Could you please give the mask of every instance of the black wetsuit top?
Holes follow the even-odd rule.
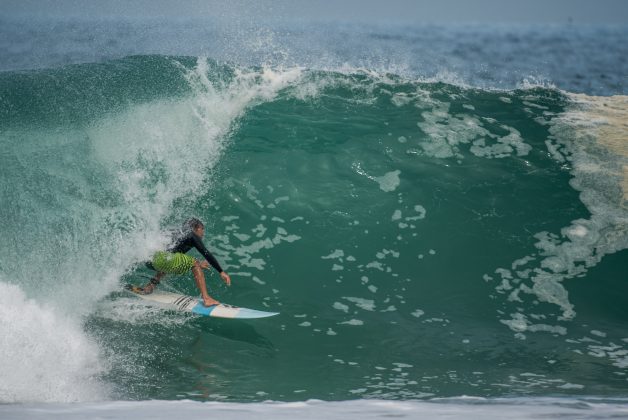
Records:
[[[224,271],[216,259],[207,249],[199,237],[191,231],[184,233],[177,232],[174,236],[174,244],[166,250],[169,252],[176,253],[187,253],[192,248],[196,248],[210,264],[215,269],[220,273]]]

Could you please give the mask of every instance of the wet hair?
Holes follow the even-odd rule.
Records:
[[[193,231],[199,228],[200,227],[204,227],[204,225],[199,219],[195,218],[191,218],[187,220],[186,220],[183,225],[183,230],[186,231]]]

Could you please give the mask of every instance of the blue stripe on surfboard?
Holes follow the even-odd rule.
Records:
[[[235,319],[248,319],[263,318],[277,315],[280,313],[274,312],[269,312],[256,310],[245,308],[234,307],[227,305],[224,306],[227,308],[237,310],[233,317]],[[199,298],[199,303],[192,308],[191,312],[201,315],[208,316],[214,316],[225,317],[220,315],[212,315],[213,311],[220,307],[220,305],[213,305],[209,307],[204,306],[201,300]]]
[[[194,313],[201,315],[210,316],[211,312],[219,305],[214,305],[207,307],[203,305],[202,300],[199,299],[199,303],[192,308],[191,312]]]

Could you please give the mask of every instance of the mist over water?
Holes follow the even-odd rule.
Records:
[[[235,402],[374,399],[413,400],[471,395],[484,398],[513,397],[619,398],[625,395],[628,337],[625,333],[628,150],[626,146],[625,47],[625,27],[358,27],[347,25],[301,26],[278,23],[268,28],[222,25],[218,22],[105,22],[59,21],[27,26],[5,18],[0,86],[0,254],[1,328],[0,401],[9,403],[163,399]],[[235,282],[227,289],[214,274],[207,276],[213,297],[239,306],[280,311],[280,317],[248,323],[198,318],[152,307],[119,291],[125,282],[144,283],[150,272],[141,263],[167,244],[166,231],[193,215],[207,222],[206,243]],[[196,295],[192,274],[166,280],[163,289]],[[56,364],[43,372],[36,368],[50,360]]]
[[[247,9],[223,10],[216,18],[197,19],[133,18],[113,18],[19,19],[0,16],[0,28],[3,57],[0,69],[10,70],[55,67],[72,63],[97,62],[133,55],[155,54],[177,56],[207,56],[219,61],[248,66],[301,67],[320,70],[349,71],[356,68],[417,78],[471,85],[476,87],[511,89],[526,83],[548,83],[572,92],[605,95],[626,93],[627,48],[625,43],[626,27],[621,25],[580,25],[570,24],[540,25],[460,24],[454,25],[424,24],[392,25],[357,23],[293,21],[282,19],[280,13],[274,18],[266,17],[268,10]]]

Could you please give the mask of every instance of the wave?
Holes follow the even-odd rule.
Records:
[[[550,390],[554,393],[592,393],[601,376],[581,374],[603,358],[603,377],[619,376],[627,361],[618,298],[580,285],[576,280],[610,278],[608,288],[623,290],[621,258],[603,263],[628,248],[626,194],[626,98],[574,95],[543,84],[529,84],[514,90],[481,89],[437,79],[417,79],[351,67],[328,71],[299,68],[240,67],[200,57],[135,56],[103,63],[0,74],[0,129],[2,185],[0,192],[0,286],[6,299],[2,327],[6,358],[0,388],[2,401],[86,401],[115,395],[121,398],[177,398],[199,390],[186,391],[192,381],[202,390],[201,398],[233,392],[238,400],[302,397],[409,399],[466,394],[480,387],[487,396]],[[122,281],[142,281],[140,264],[168,242],[163,232],[192,214],[208,221],[209,245],[237,282],[234,292],[217,288],[218,296],[243,306],[278,308],[284,315],[279,324],[263,329],[207,324],[171,313],[156,321],[148,308],[138,308],[116,293]],[[207,360],[209,344],[190,344],[199,333],[252,348],[253,358]],[[18,379],[9,366],[35,367],[52,354],[61,368]],[[292,348],[278,356],[304,374],[288,378],[263,366],[279,349]],[[316,381],[320,366],[338,371],[333,391]],[[558,347],[539,372],[523,364]],[[195,294],[192,283],[181,280],[164,286]],[[391,346],[390,360],[382,360],[376,350],[382,341]],[[609,306],[597,308],[586,297],[593,292]],[[38,350],[27,355],[17,350],[36,342]],[[556,372],[553,365],[576,366],[571,372]],[[606,379],[611,396],[622,384]],[[524,341],[529,346],[523,356],[512,358]],[[46,332],[28,328],[29,323],[42,323]],[[65,342],[72,343],[72,359],[66,358]],[[445,359],[434,347],[444,348],[452,355]],[[466,354],[464,367],[453,355]],[[187,348],[193,363],[179,354]],[[491,371],[494,362],[505,367]]]
[[[228,81],[214,85],[208,78],[208,61],[201,59],[187,67],[173,59],[149,57],[124,60],[112,64],[78,66],[50,71],[4,74],[0,89],[4,98],[2,140],[3,187],[0,213],[4,243],[0,265],[2,287],[32,299],[38,304],[10,305],[3,329],[4,336],[13,338],[5,342],[6,366],[35,369],[60,340],[78,341],[71,358],[77,362],[62,365],[66,386],[50,386],[59,380],[57,370],[45,369],[18,388],[14,375],[3,375],[4,401],[25,401],[38,394],[43,400],[71,401],[85,398],[82,382],[70,380],[93,374],[93,369],[86,370],[84,364],[99,356],[93,345],[80,343],[93,341],[79,326],[95,309],[97,302],[118,288],[121,276],[168,242],[159,229],[172,218],[179,216],[175,204],[193,198],[196,192],[210,187],[207,175],[218,159],[231,128],[247,107],[272,98],[278,90],[298,76],[298,72],[277,73],[270,70],[232,72]],[[8,319],[39,319],[40,305],[45,305],[49,312],[47,330],[59,332],[38,335],[38,347],[47,350],[25,356],[21,348],[31,342],[34,334],[28,323],[11,323]],[[171,76],[157,80],[151,77],[169,72]],[[175,78],[178,85],[173,92],[171,83]],[[71,326],[63,324],[69,316]]]

